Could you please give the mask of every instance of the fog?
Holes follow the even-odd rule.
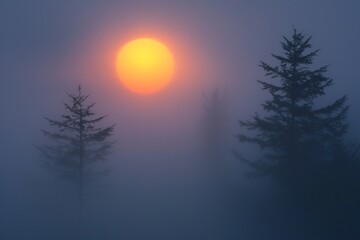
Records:
[[[327,103],[347,94],[350,107],[346,121],[350,126],[344,138],[346,142],[359,141],[360,130],[358,65],[360,61],[360,3],[356,1],[229,1],[82,1],[7,1],[0,2],[0,110],[0,239],[8,240],[27,239],[45,240],[68,239],[160,239],[357,239],[360,235],[355,226],[359,223],[359,206],[350,205],[352,214],[347,215],[341,211],[349,200],[346,196],[334,205],[341,208],[331,211],[325,207],[307,212],[292,202],[319,201],[284,197],[274,181],[268,177],[256,177],[250,174],[252,169],[238,158],[234,151],[251,159],[259,158],[263,153],[254,145],[239,142],[236,136],[243,131],[238,121],[251,119],[255,112],[264,113],[261,104],[270,97],[256,80],[270,80],[259,67],[260,60],[275,64],[271,53],[281,54],[282,35],[291,36],[294,27],[312,38],[313,49],[321,49],[313,64],[318,67],[329,64],[327,75],[334,80],[334,85],[328,88],[321,101]],[[70,179],[44,166],[38,146],[47,142],[40,129],[51,129],[44,117],[58,119],[65,111],[63,103],[70,101],[66,93],[75,93],[79,85],[88,96],[88,103],[95,102],[94,111],[98,116],[107,115],[100,125],[105,127],[115,123],[112,152],[106,159],[93,165],[89,171],[102,174],[87,174],[84,179],[83,212],[79,221],[76,184]],[[173,81],[163,91],[150,95],[140,95],[125,89],[116,75],[115,62],[117,52],[125,42],[138,37],[154,37],[168,46],[175,58],[175,73]],[[216,91],[221,102],[220,111],[214,113],[220,123],[213,123],[211,98]],[[209,141],[212,130],[216,130],[215,142]],[[359,191],[353,191],[354,199],[358,199]],[[357,190],[359,182],[353,182]],[[328,206],[324,203],[315,206]]]

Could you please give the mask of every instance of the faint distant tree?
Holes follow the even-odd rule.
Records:
[[[89,95],[84,95],[79,85],[77,94],[67,94],[70,99],[69,103],[63,103],[66,111],[59,120],[45,118],[48,122],[52,130],[42,130],[44,136],[51,140],[51,143],[37,147],[45,158],[45,163],[61,171],[74,178],[78,185],[78,195],[80,216],[81,218],[84,179],[84,175],[92,163],[104,160],[109,153],[110,149],[114,142],[108,140],[113,133],[114,125],[106,127],[100,127],[99,124],[106,116],[97,117],[93,110],[95,103],[87,104],[86,101]]]
[[[346,103],[346,95],[325,106],[320,106],[316,101],[320,96],[325,95],[325,90],[333,84],[333,80],[326,76],[327,66],[317,68],[313,66],[313,61],[319,50],[311,50],[311,37],[308,37],[294,29],[291,38],[283,37],[281,44],[283,51],[283,55],[271,54],[279,64],[273,66],[261,61],[260,66],[271,81],[258,81],[264,90],[270,94],[270,99],[265,101],[261,106],[264,111],[263,115],[256,113],[250,121],[239,121],[241,126],[252,133],[238,135],[240,142],[254,143],[264,150],[264,156],[252,162],[240,155],[239,156],[260,174],[286,178],[286,182],[295,179],[303,178],[320,160],[329,159],[334,156],[332,151],[337,146],[341,146],[342,138],[347,131],[346,117],[348,110]]]
[[[215,176],[219,174],[224,170],[226,153],[226,144],[227,112],[227,108],[224,97],[224,94],[221,93],[217,87],[209,93],[203,92],[204,102],[203,106],[204,110],[201,123],[202,139],[203,150],[205,158],[205,166],[207,170],[210,170],[211,174]]]

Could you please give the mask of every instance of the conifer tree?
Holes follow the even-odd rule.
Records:
[[[346,102],[346,95],[325,106],[321,106],[316,100],[321,96],[325,95],[325,90],[333,84],[333,80],[326,76],[327,66],[313,67],[313,61],[319,50],[311,50],[311,37],[308,37],[294,29],[291,38],[284,37],[281,43],[283,55],[271,54],[279,64],[273,66],[261,61],[260,66],[271,81],[258,81],[264,90],[270,94],[270,99],[265,101],[261,106],[264,111],[263,115],[256,113],[250,121],[239,121],[241,127],[245,128],[255,134],[251,135],[242,133],[238,135],[240,142],[255,143],[265,151],[264,156],[255,161],[244,160],[260,174],[269,174],[276,177],[297,177],[297,173],[304,174],[305,169],[310,170],[312,166],[316,166],[316,162],[325,159],[329,160],[334,145],[340,146],[342,138],[347,131],[346,116],[348,109]]]
[[[213,175],[212,177],[216,179],[223,174],[226,160],[226,155],[227,151],[226,147],[227,123],[227,108],[224,95],[218,88],[216,88],[208,93],[203,93],[204,98],[204,102],[203,106],[204,110],[201,123],[201,130],[203,150],[205,161],[204,167],[209,171],[209,174]]]
[[[204,112],[202,120],[202,129],[206,150],[212,157],[219,158],[223,151],[222,146],[224,141],[226,128],[226,106],[223,94],[217,88],[209,93],[203,93],[204,99]]]
[[[97,117],[93,110],[95,103],[89,104],[86,103],[88,96],[83,94],[79,85],[77,94],[67,94],[70,99],[69,103],[64,103],[66,113],[62,115],[59,120],[54,120],[49,118],[45,118],[53,130],[42,130],[44,136],[51,140],[48,144],[37,147],[45,158],[45,162],[49,165],[61,171],[76,180],[78,184],[79,209],[81,214],[84,180],[84,176],[92,163],[104,160],[109,153],[114,141],[107,140],[113,133],[114,125],[106,127],[97,126],[106,116]]]

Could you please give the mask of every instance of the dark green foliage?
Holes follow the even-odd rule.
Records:
[[[262,89],[270,93],[271,98],[261,105],[264,111],[263,117],[257,114],[249,121],[240,121],[240,125],[256,134],[253,135],[239,134],[239,141],[254,143],[261,147],[266,153],[263,158],[256,161],[246,161],[261,174],[269,174],[276,177],[284,176],[296,178],[297,173],[304,174],[303,170],[312,171],[308,169],[317,165],[316,161],[324,160],[326,156],[330,156],[334,146],[341,145],[342,138],[347,130],[347,124],[344,123],[348,109],[345,95],[328,105],[320,107],[315,101],[321,96],[325,94],[325,90],[333,84],[333,80],[326,76],[327,66],[317,68],[313,67],[313,61],[319,50],[311,50],[311,38],[294,30],[291,38],[283,37],[282,47],[284,55],[272,55],[278,63],[275,67],[261,61],[260,66],[264,71],[266,76],[270,77],[271,81],[258,81],[262,85]]]
[[[97,161],[105,159],[109,152],[113,142],[107,140],[112,134],[114,129],[114,125],[107,127],[102,127],[96,126],[106,117],[104,116],[96,117],[96,115],[93,111],[94,104],[86,104],[87,96],[82,94],[81,87],[79,86],[77,95],[67,94],[70,99],[70,103],[63,103],[67,113],[62,115],[60,120],[54,120],[47,118],[46,119],[54,131],[42,130],[43,134],[53,142],[51,144],[40,146],[39,149],[46,159],[46,162],[51,165],[71,173],[82,173],[88,165]]]

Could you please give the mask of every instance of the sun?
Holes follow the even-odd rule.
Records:
[[[174,71],[174,62],[172,54],[166,46],[160,42],[149,38],[140,38],[129,42],[122,47],[117,56],[116,65],[118,75],[122,83],[129,89],[137,93],[148,94],[160,91],[170,83],[173,77]]]

